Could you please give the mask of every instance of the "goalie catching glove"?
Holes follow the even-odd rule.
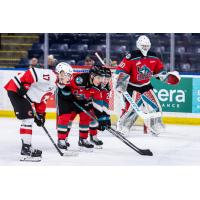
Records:
[[[170,85],[175,85],[179,83],[181,79],[181,78],[178,71],[171,71],[173,72],[168,72],[164,81],[166,83]]]
[[[178,71],[174,71],[168,72],[164,71],[154,76],[156,77],[156,78],[165,83],[171,85],[175,85],[179,83],[181,79],[181,78]]]

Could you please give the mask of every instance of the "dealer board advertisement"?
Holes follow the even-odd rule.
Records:
[[[157,97],[158,97],[159,101],[164,112],[180,112],[191,113],[192,111],[192,98],[193,78],[182,78],[179,84],[177,85],[168,85],[156,79],[152,79],[152,84]]]
[[[178,85],[168,85],[158,80],[153,78],[151,82],[154,88],[155,93],[159,100],[163,110],[163,112],[169,112],[192,113],[200,113],[200,77],[183,77]],[[8,80],[13,76],[20,72],[22,72],[18,70],[1,70],[0,77],[0,98],[1,96],[0,103],[0,110],[12,110],[12,107],[7,96],[6,92],[3,88],[3,87]],[[55,107],[55,103],[53,95],[48,102],[48,108],[54,109]],[[76,73],[86,72],[89,70],[81,67],[77,65],[75,69],[74,69]],[[112,90],[112,96],[114,97],[113,92],[114,94],[114,90]],[[111,110],[113,110],[113,106],[111,103]]]

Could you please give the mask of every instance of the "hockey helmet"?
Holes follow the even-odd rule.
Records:
[[[55,69],[56,73],[58,73],[58,74],[62,72],[62,70],[65,74],[66,75],[70,74],[71,76],[73,73],[73,69],[68,63],[62,62],[58,64],[57,65]]]
[[[110,69],[109,68],[105,68],[104,66],[104,69],[105,77],[110,78],[111,78],[112,74]]]
[[[98,66],[100,67],[94,66],[92,66],[89,72],[90,76],[92,75],[93,77],[98,76],[105,76],[105,72],[103,68],[104,67]]]

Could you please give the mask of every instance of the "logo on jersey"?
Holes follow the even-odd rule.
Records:
[[[48,74],[43,74],[43,79],[47,81],[51,80],[50,79],[50,75]]]
[[[33,112],[31,111],[32,110],[28,111],[28,116],[32,117],[33,116]]]
[[[124,68],[125,64],[124,62],[121,62],[119,65],[120,68]]]
[[[76,78],[75,81],[77,84],[82,84],[83,82],[83,78],[79,76],[79,77]]]
[[[138,80],[143,80],[151,78],[152,76],[153,75],[151,70],[145,65],[141,66],[143,67],[138,67],[138,74],[139,72],[138,76]]]

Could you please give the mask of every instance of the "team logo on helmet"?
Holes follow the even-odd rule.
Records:
[[[76,78],[75,81],[77,84],[82,84],[83,82],[83,78],[79,76],[79,77]]]

